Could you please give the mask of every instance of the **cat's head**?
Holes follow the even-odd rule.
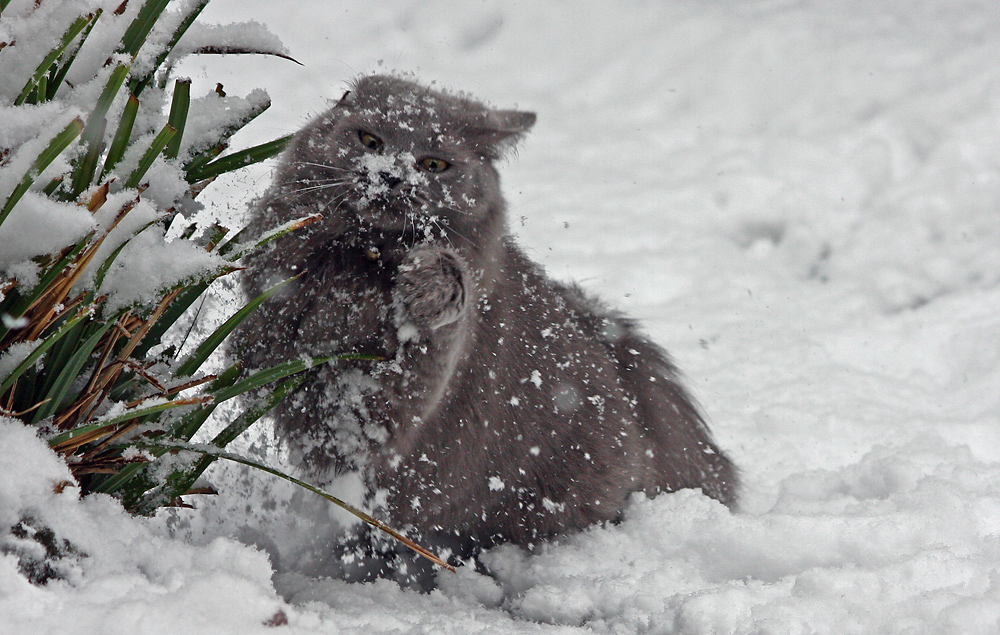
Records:
[[[459,234],[495,219],[504,209],[494,162],[511,148],[535,123],[534,113],[492,109],[465,96],[434,90],[398,77],[375,75],[360,78],[335,106],[301,131],[286,158],[279,185],[303,207],[381,231],[410,231],[419,241],[450,229]]]

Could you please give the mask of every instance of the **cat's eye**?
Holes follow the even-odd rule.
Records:
[[[439,173],[446,170],[451,166],[448,162],[442,159],[431,157],[426,157],[419,162],[419,167],[424,170],[431,173]]]
[[[363,146],[371,150],[380,150],[383,146],[383,141],[378,137],[366,131],[359,131],[359,140]]]

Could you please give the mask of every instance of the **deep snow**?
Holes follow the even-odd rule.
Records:
[[[12,633],[272,633],[263,623],[283,610],[291,633],[525,633],[991,633],[1000,630],[1000,149],[1000,14],[994,2],[958,0],[834,3],[774,0],[638,3],[575,2],[305,1],[213,0],[202,21],[259,20],[276,32],[302,67],[280,59],[210,58],[186,62],[177,71],[192,76],[199,95],[220,80],[233,95],[264,87],[275,105],[239,139],[248,145],[294,130],[344,90],[345,81],[362,72],[397,68],[489,100],[536,111],[540,121],[515,158],[502,168],[513,231],[553,276],[574,280],[635,316],[677,358],[718,439],[744,471],[743,510],[735,515],[693,491],[635,501],[624,523],[570,537],[530,558],[506,547],[487,555],[498,582],[467,572],[441,578],[442,590],[422,596],[391,584],[352,585],[284,571],[272,584],[266,555],[219,536],[233,532],[283,555],[282,568],[312,573],[295,555],[298,548],[339,515],[272,480],[224,468],[211,477],[224,491],[218,499],[150,521],[128,518],[106,497],[81,501],[39,485],[66,477],[44,446],[10,424],[0,424],[0,521],[9,525],[15,509],[32,509],[90,556],[68,566],[69,582],[34,588],[18,576],[11,557],[0,557],[0,621]],[[261,169],[205,194],[211,213],[235,223],[248,199],[267,185]],[[263,437],[246,441],[247,450],[281,460]]]

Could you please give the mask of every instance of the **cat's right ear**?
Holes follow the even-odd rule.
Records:
[[[341,107],[348,104],[352,101],[350,98],[352,95],[352,91],[348,89],[343,95],[337,103],[335,107]]]
[[[515,110],[490,110],[487,115],[485,124],[481,129],[476,131],[480,137],[480,144],[489,149],[488,155],[492,158],[499,158],[514,147],[533,126],[537,118],[535,113]]]
[[[488,119],[498,132],[503,132],[514,135],[522,135],[528,132],[532,128],[535,123],[537,118],[535,113],[531,112],[510,110],[494,110],[490,112]]]

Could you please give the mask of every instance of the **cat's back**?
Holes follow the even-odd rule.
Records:
[[[509,240],[488,291],[477,302],[470,346],[459,364],[438,410],[421,427],[423,437],[393,469],[386,469],[399,509],[411,509],[404,501],[421,500],[412,520],[437,524],[482,536],[496,536],[490,543],[511,542],[523,544],[617,518],[632,491],[656,493],[696,486],[730,506],[735,502],[736,473],[732,465],[717,448],[665,353],[641,334],[632,322],[571,286],[552,281]]]

